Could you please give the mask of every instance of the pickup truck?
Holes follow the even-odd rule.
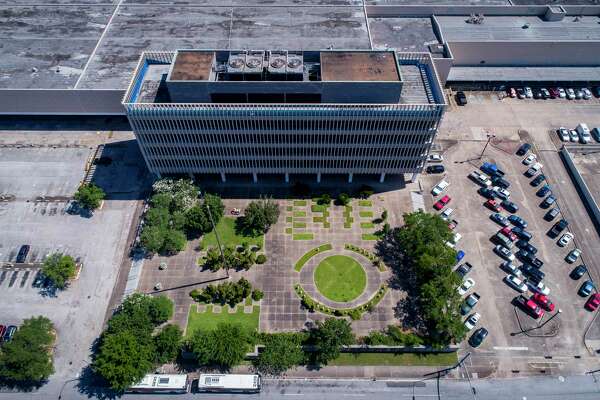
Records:
[[[475,307],[479,300],[481,296],[477,293],[475,292],[471,294],[463,301],[463,302],[460,308],[460,311],[462,315],[466,315]]]
[[[503,176],[505,175],[505,172],[502,170],[495,164],[488,162],[484,162],[480,168],[480,170],[490,175]]]
[[[492,182],[489,176],[482,172],[476,171],[474,171],[469,174],[469,178],[476,182],[478,184],[484,187],[491,186]]]
[[[433,188],[431,192],[434,196],[436,196],[443,192],[446,188],[450,185],[448,181],[442,180],[435,186]]]

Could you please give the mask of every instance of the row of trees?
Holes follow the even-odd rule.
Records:
[[[215,272],[223,268],[232,268],[236,270],[248,270],[255,264],[262,264],[266,262],[266,256],[263,254],[256,254],[255,249],[251,249],[249,245],[246,242],[243,246],[237,249],[232,246],[227,246],[223,248],[223,255],[215,246],[208,249],[204,266],[214,272]]]
[[[165,296],[154,297],[137,293],[126,298],[121,306],[109,321],[108,326],[100,338],[98,348],[93,357],[92,368],[113,390],[121,391],[139,381],[157,365],[174,361],[180,351],[182,340],[182,333],[179,327],[175,325],[166,325],[156,333],[156,328],[165,322],[173,315],[173,302]]]
[[[420,211],[404,215],[404,226],[395,231],[395,240],[403,257],[404,265],[414,271],[419,286],[420,306],[428,332],[428,341],[435,346],[445,346],[453,342],[457,342],[463,339],[466,332],[459,311],[461,298],[458,294],[457,289],[461,282],[459,276],[451,271],[456,261],[456,251],[444,243],[452,240],[452,233],[447,224],[440,216]]]
[[[55,341],[55,334],[52,322],[47,317],[39,316],[24,320],[22,324],[11,340],[3,344],[0,350],[0,380],[10,385],[25,386],[34,386],[43,383],[54,371],[52,359],[52,347]]]
[[[190,295],[195,301],[207,303],[217,303],[223,305],[228,304],[232,307],[241,302],[245,299],[250,296],[255,300],[259,300],[263,297],[263,293],[259,290],[255,289],[253,290],[249,281],[244,278],[240,278],[240,280],[236,282],[227,282],[217,285],[209,285],[201,291],[195,289],[190,292]]]

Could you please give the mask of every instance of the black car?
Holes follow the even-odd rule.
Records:
[[[467,104],[467,99],[465,93],[461,91],[458,91],[456,94],[456,101],[458,105],[463,106]]]
[[[561,219],[552,227],[550,232],[551,236],[555,237],[559,235],[568,225],[567,221],[563,219]]]
[[[521,272],[530,280],[535,282],[536,284],[540,282],[544,279],[545,275],[545,273],[537,268],[533,266],[528,264],[525,264],[520,267]]]
[[[533,98],[536,99],[542,99],[544,98],[541,91],[537,89],[533,90]]]
[[[531,166],[524,174],[525,176],[529,178],[533,177],[538,171],[532,167]]]
[[[530,264],[539,269],[543,267],[544,263],[543,261],[538,258],[534,258],[531,262],[532,263]]]
[[[515,254],[516,257],[520,260],[525,263],[530,263],[535,259],[535,255],[532,254],[523,249],[519,249]]]
[[[519,209],[519,208],[515,203],[508,200],[503,200],[501,203],[502,207],[507,211],[511,213],[516,213]]]
[[[558,208],[555,207],[550,210],[544,215],[544,219],[547,221],[552,221],[557,215],[558,217],[559,212]]]
[[[479,194],[488,199],[493,199],[495,198],[495,194],[493,190],[488,188],[479,188],[478,191]]]
[[[556,197],[552,195],[548,195],[540,204],[540,206],[543,208],[547,208],[554,204],[556,201]]]
[[[9,325],[11,326],[8,326],[2,338],[3,341],[6,342],[11,341],[13,337],[16,331],[17,331],[17,327],[13,325]]]
[[[514,244],[520,249],[525,250],[525,251],[534,255],[537,253],[538,249],[527,241],[523,240],[524,239],[520,239]]]
[[[543,186],[536,192],[536,195],[539,197],[545,197],[551,190],[550,186],[547,184]]]
[[[455,272],[462,278],[468,274],[471,270],[473,267],[469,262],[465,262],[458,267]]]
[[[531,148],[531,145],[528,143],[523,143],[518,149],[516,153],[516,155],[521,156],[525,155]]]
[[[585,267],[586,266],[582,264],[578,266],[571,271],[570,276],[572,279],[577,280],[581,278],[587,271],[587,268]]]
[[[29,245],[22,245],[20,248],[20,249],[16,258],[16,263],[24,263],[27,257],[30,247]]]
[[[492,183],[494,186],[498,186],[502,188],[507,189],[510,187],[510,183],[507,180],[500,176],[494,176],[492,179]]]
[[[539,186],[544,180],[545,182],[545,175],[541,174],[531,180],[530,184],[535,187]]]
[[[472,347],[476,347],[480,346],[488,335],[488,333],[487,329],[483,328],[478,328],[474,333],[469,339],[469,343]]]
[[[426,168],[426,172],[432,174],[436,174],[445,172],[445,167],[442,165],[431,165]]]
[[[522,228],[518,227],[515,227],[510,230],[519,238],[527,241],[531,240],[532,236],[532,234],[526,231]]]

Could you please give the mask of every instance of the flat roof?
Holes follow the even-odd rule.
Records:
[[[340,52],[329,52],[325,51],[320,53],[321,65],[321,81],[400,81],[400,77],[396,60],[394,53],[390,51]]]
[[[455,66],[450,71],[448,78],[448,82],[456,81],[467,82],[508,82],[512,81],[527,82],[577,82],[600,81],[600,67],[488,67],[483,67],[479,66],[471,67],[460,67]]]
[[[384,18],[368,18],[373,47],[377,49],[383,49],[392,48],[398,51],[411,52],[409,51],[425,52],[429,51],[429,45],[439,43],[432,26],[431,18],[421,18],[388,17]]]
[[[172,80],[208,80],[210,76],[211,71],[215,56],[215,52],[203,51],[178,51],[175,58],[170,78]]]

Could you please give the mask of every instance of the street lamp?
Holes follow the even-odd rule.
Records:
[[[479,159],[482,159],[487,147],[489,144],[492,138],[494,138],[497,136],[494,134],[489,134],[488,132],[487,137],[487,141],[479,157]]]
[[[229,278],[229,267],[226,261],[221,243],[217,229],[213,219],[212,214],[210,208],[206,202],[207,201],[203,201],[206,208],[215,236],[219,249],[226,272],[227,278]],[[202,193],[199,189],[198,194],[198,196],[202,198],[202,200],[205,200],[205,198],[202,194]]]
[[[526,333],[535,330],[540,329],[543,327],[560,314],[562,313],[562,309],[559,308],[555,314],[553,315],[547,320],[541,324],[535,327],[524,330],[520,332],[516,332],[510,333],[511,336],[515,336],[519,334]]]

